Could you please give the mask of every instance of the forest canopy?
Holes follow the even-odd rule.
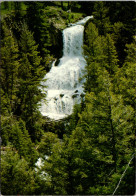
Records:
[[[0,67],[1,75],[1,136],[2,140],[1,149],[1,191],[3,195],[96,195],[134,195],[135,191],[135,98],[136,38],[136,3],[132,1],[41,1],[3,1],[1,4],[1,17],[0,15],[1,29]],[[88,21],[85,26],[83,51],[86,62],[86,66],[84,70],[84,77],[85,81],[83,85],[84,92],[81,98],[81,103],[74,106],[73,113],[66,118],[59,121],[54,121],[42,116],[39,110],[41,100],[46,101],[46,91],[44,95],[41,88],[48,88],[42,85],[42,81],[45,81],[44,76],[50,71],[53,60],[62,57],[63,49],[62,32],[69,24],[74,23],[83,18],[93,15],[93,20]],[[37,166],[37,161],[42,161],[40,167]]]

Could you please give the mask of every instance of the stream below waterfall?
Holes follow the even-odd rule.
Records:
[[[72,114],[74,104],[76,103],[80,103],[81,98],[80,96],[83,92],[83,80],[80,80],[83,74],[82,71],[83,71],[86,64],[86,62],[83,56],[83,52],[82,48],[83,44],[84,24],[93,16],[88,16],[83,19],[79,21],[71,26],[63,30],[63,56],[60,60],[59,58],[59,63],[56,67],[55,64],[55,60],[52,64],[51,70],[46,74],[45,79],[48,79],[47,80],[44,85],[48,86],[45,90],[47,91],[46,103],[43,101],[40,108],[40,111],[43,116],[46,116],[52,119],[57,120],[61,119],[71,114]]]

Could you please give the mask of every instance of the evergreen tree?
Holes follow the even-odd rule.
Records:
[[[83,127],[84,125],[84,121],[88,124],[89,122],[90,132],[90,133],[94,139],[94,141],[95,145],[99,148],[100,147],[101,149],[101,145],[99,141],[99,136],[102,135],[103,135],[103,137],[107,136],[106,137],[103,141],[105,142],[105,146],[107,145],[107,149],[110,149],[110,152],[107,152],[109,157],[111,152],[112,157],[116,168],[116,155],[113,153],[116,153],[115,145],[114,130],[113,125],[113,121],[111,117],[112,115],[112,110],[111,112],[112,106],[112,98],[111,87],[111,83],[108,72],[107,71],[103,69],[99,75],[97,79],[99,87],[98,86],[99,90],[96,94],[96,91],[92,92],[89,95],[87,92],[86,99],[86,107],[84,112],[83,113]],[[112,138],[111,144],[108,144],[108,138]],[[79,126],[82,126],[82,116],[80,120],[81,121],[81,125]],[[105,153],[105,157],[106,157],[106,153]],[[90,118],[90,123],[89,121]],[[86,121],[85,119],[86,117]],[[92,133],[91,131],[92,129]],[[107,144],[106,143],[107,140]],[[98,142],[98,146],[97,145]]]
[[[97,1],[99,2],[95,2],[94,7],[94,13],[93,11],[94,18],[94,22],[99,30],[99,34],[102,35],[106,35],[106,33],[110,31],[111,27],[109,18],[108,16],[109,8],[105,6],[105,2],[101,1]]]
[[[9,113],[14,111],[14,109],[15,103],[17,99],[16,95],[18,88],[18,72],[20,64],[19,63],[18,50],[18,46],[16,42],[10,29],[9,30],[7,26],[4,22],[2,25],[2,33],[3,40],[2,38],[1,53],[1,75],[1,85],[3,92],[2,90],[2,101],[4,101],[3,99],[7,99],[7,105],[8,111]]]
[[[25,120],[27,128],[28,129],[31,136],[34,137],[35,133],[35,128],[39,130],[37,122],[40,116],[38,109],[41,99],[45,97],[45,93],[42,93],[41,86],[42,88],[41,82],[45,74],[44,66],[43,68],[40,64],[41,58],[37,50],[38,46],[35,42],[32,34],[28,29],[26,24],[24,24],[22,30],[21,38],[20,43],[20,63],[21,65],[19,71],[19,76],[20,78],[19,83],[18,100],[16,108],[16,114],[18,114]]]
[[[49,132],[48,132],[43,135],[38,147],[37,148],[40,153],[44,155],[42,156],[46,155],[49,156],[52,154],[52,150],[54,145],[59,142],[59,140],[56,134]]]
[[[1,177],[3,194],[35,194],[39,195],[52,194],[71,194],[112,195],[115,191],[119,195],[134,195],[135,167],[134,153],[135,149],[135,76],[136,54],[135,36],[133,43],[132,40],[135,30],[135,2],[78,2],[74,3],[68,2],[28,2],[24,3],[14,2],[3,2],[2,12],[9,14],[2,16],[1,65],[1,118],[2,132],[1,134],[3,143],[1,164],[2,170]],[[57,122],[45,123],[38,109],[41,101],[44,97],[41,82],[45,74],[46,66],[50,57],[49,53],[55,51],[55,47],[58,32],[52,36],[57,25],[50,25],[51,17],[62,16],[65,24],[68,14],[65,9],[79,10],[81,5],[81,12],[89,15],[93,14],[94,18],[93,23],[88,22],[85,27],[86,30],[84,38],[84,55],[87,63],[84,73],[84,91],[81,104],[76,105],[70,118],[63,125],[63,121]],[[38,152],[42,160],[40,168],[34,164],[38,157]],[[25,4],[27,11],[21,11]],[[26,17],[27,25],[22,21]],[[54,42],[51,45],[51,36]],[[59,15],[55,14],[59,9]],[[57,51],[56,56],[61,55]],[[120,181],[118,189],[115,189]],[[44,122],[44,132],[42,126]],[[35,145],[38,145],[35,150]]]
[[[5,10],[9,10],[9,2],[4,1],[3,4]]]
[[[84,84],[84,87],[85,91],[91,92],[95,88],[97,88],[97,75],[99,71],[101,61],[103,54],[101,53],[103,53],[101,45],[101,39],[98,34],[98,30],[94,24],[92,23],[90,23],[86,31],[86,45],[84,45],[84,54],[87,62],[87,66],[85,68],[85,74],[84,76],[86,80]]]
[[[122,68],[116,73],[116,83],[114,84],[116,93],[118,93],[122,95],[123,97],[124,104],[129,105],[135,109],[135,77],[136,55],[135,57],[136,49],[136,40],[134,36],[134,40],[131,44],[127,44],[126,46],[126,50],[125,50],[127,54],[125,61]]]
[[[136,27],[135,22],[136,24],[136,15],[135,13],[136,5],[134,1],[129,1],[125,2],[106,2],[107,5],[109,9],[109,13],[108,14],[110,18],[111,23],[113,24],[118,23],[122,23],[120,31],[118,34],[118,39],[116,43],[117,51],[118,52],[120,67],[123,64],[126,57],[126,54],[124,50],[126,44],[130,44],[133,40],[133,36],[135,35]]]
[[[85,138],[89,140],[88,145],[85,139],[87,147],[91,146],[90,153],[89,157],[93,157],[94,168],[100,168],[97,170],[94,169],[94,173],[88,175],[89,182],[93,181],[95,183],[91,185],[93,186],[87,188],[89,194],[112,194],[113,188],[113,182],[114,180],[114,189],[116,185],[114,178],[111,179],[113,172],[116,176],[117,172],[119,175],[122,170],[122,167],[125,167],[134,152],[134,127],[133,120],[134,110],[129,106],[124,105],[123,101],[121,96],[118,96],[113,93],[111,81],[110,81],[108,72],[103,70],[98,79],[99,83],[99,87],[102,90],[98,93],[92,92],[86,95],[86,106],[85,110],[81,113],[79,122],[76,130],[79,130],[85,134]],[[132,167],[131,171],[131,175],[133,176],[134,168]],[[123,194],[129,193],[126,191],[122,190]],[[133,186],[133,179],[131,183],[132,188]],[[107,184],[108,182],[112,184],[108,186]],[[78,139],[79,132],[76,136]],[[81,151],[84,149],[79,147]],[[92,160],[88,165],[92,164]],[[84,152],[80,154],[86,154]],[[92,180],[90,176],[90,175],[92,176]]]
[[[49,26],[49,20],[48,22],[47,17],[48,9],[46,14],[46,12],[44,12],[46,5],[45,3],[41,2],[28,2],[27,5],[27,21],[29,28],[33,33],[34,31],[34,40],[35,38],[37,45],[38,43],[38,49],[42,58],[42,64],[46,65],[46,63],[48,60],[47,56],[49,55],[49,47],[51,43],[50,44]]]
[[[77,3],[81,6],[80,10],[87,15],[89,15],[93,12],[95,3],[95,1],[87,1],[89,2],[84,1],[80,1]]]
[[[18,12],[21,8],[21,6],[22,2],[14,2],[14,7],[16,12],[17,11]]]
[[[46,156],[43,160],[43,164],[42,164],[40,169],[38,173],[41,174],[42,174],[41,177],[44,182],[44,187],[42,191],[46,191],[42,194],[44,194],[48,191],[49,194],[67,194],[66,189],[65,189],[67,181],[66,182],[67,174],[65,168],[66,160],[61,156],[62,152],[62,144],[55,135],[53,137],[53,134],[50,134],[50,138],[45,140],[48,141],[44,144],[41,143],[40,146],[40,151],[44,148],[46,152],[49,156],[47,159]],[[52,139],[54,140],[52,144],[50,144],[50,142]],[[45,134],[48,135],[49,137],[49,134]]]
[[[30,136],[27,131],[25,126],[25,122],[24,122],[20,119],[16,120],[15,117],[11,116],[3,116],[1,117],[2,133],[1,132],[2,139],[2,143],[5,147],[10,144],[12,144],[13,148],[17,151],[20,156],[23,157],[28,161],[29,165],[33,166],[37,158],[37,154],[35,148],[34,150],[34,145],[31,140]]]
[[[20,194],[22,195],[29,194],[27,195],[34,194],[35,188],[35,187],[34,170],[33,172],[31,168],[30,170],[28,163],[24,160],[26,159],[22,158],[20,160],[19,154],[13,150],[12,152],[12,146],[7,146],[7,150],[5,151],[3,151],[1,159],[1,183],[1,188],[2,194],[7,195],[16,195]]]
[[[84,47],[84,54],[87,62],[87,66],[85,68],[85,73],[84,78],[85,76],[86,80],[84,84],[85,91],[92,92],[100,91],[99,90],[97,78],[101,74],[101,70],[105,67],[106,69],[109,73],[111,78],[114,80],[114,75],[118,69],[118,62],[116,49],[114,45],[114,42],[111,37],[110,34],[107,34],[106,37],[98,35],[98,30],[93,23],[90,23],[87,30],[86,31],[86,44]]]
[[[104,65],[112,78],[113,78],[115,73],[117,72],[118,68],[118,61],[117,54],[113,39],[112,39],[110,34],[107,34],[105,38],[104,40],[103,38],[103,47],[105,58],[104,60],[103,58],[103,63],[106,65]]]
[[[126,165],[134,152],[134,148],[133,143],[134,139],[133,124],[131,121],[134,111],[130,106],[126,107],[123,103],[122,96],[115,95],[113,92],[112,85],[108,71],[104,67],[98,77],[99,90],[95,95],[95,92],[87,93],[86,96],[86,106],[83,112],[79,116],[80,118],[76,127],[72,132],[71,136],[67,137],[63,137],[63,143],[54,145],[52,152],[48,160],[46,160],[42,169],[46,174],[47,180],[45,185],[54,191],[51,194],[99,194],[112,194],[116,186],[117,182],[121,176],[123,169]],[[130,189],[123,189],[119,191],[123,194],[127,193],[131,194]],[[134,169],[132,165],[127,176],[133,175]],[[131,187],[133,187],[133,181],[131,178]]]

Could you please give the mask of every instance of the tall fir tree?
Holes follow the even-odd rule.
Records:
[[[37,51],[38,45],[37,46],[34,40],[33,35],[28,29],[27,25],[24,23],[22,28],[22,32],[20,42],[20,63],[21,65],[19,71],[19,76],[20,78],[19,83],[18,100],[16,109],[16,113],[20,115],[26,123],[27,129],[28,129],[30,134],[32,134],[34,138],[35,133],[33,131],[35,130],[34,127],[38,120],[40,116],[40,113],[38,109],[41,99],[45,97],[46,93],[42,93],[41,86],[42,88],[41,82],[45,74],[45,71],[43,66],[41,66],[41,57],[39,56],[39,52]]]
[[[11,150],[12,146],[8,146],[7,149],[2,155],[1,160],[1,166],[2,170],[1,175],[1,181],[2,179],[1,188],[2,194],[7,195],[13,195],[20,194],[22,195],[29,194],[27,195],[34,194],[35,190],[35,185],[36,187],[35,181],[34,172],[29,166],[27,162],[24,158],[20,158],[19,153],[13,150]],[[9,147],[9,150],[8,148]]]
[[[121,94],[123,97],[124,104],[129,105],[133,108],[135,109],[135,77],[136,55],[135,57],[136,49],[136,39],[134,36],[134,39],[132,43],[130,44],[126,44],[126,48],[125,50],[127,54],[125,61],[123,65],[116,74],[115,79],[116,77],[116,83],[114,84],[116,93]]]
[[[106,35],[106,33],[110,31],[111,27],[111,26],[108,14],[109,10],[110,9],[106,6],[105,2],[101,1],[97,1],[99,2],[95,2],[94,7],[93,16],[94,14],[94,22],[96,25],[99,31],[99,34],[102,35]]]
[[[18,81],[18,72],[20,65],[19,61],[19,57],[18,52],[19,54],[18,46],[13,36],[12,32],[3,21],[2,26],[2,35],[1,54],[1,79],[2,95],[2,101],[5,102],[3,99],[7,99],[6,104],[7,102],[7,106],[3,106],[8,108],[8,111],[9,113],[14,111],[15,104],[17,99]],[[5,108],[2,108],[2,112],[3,110]]]
[[[97,88],[97,75],[99,71],[100,67],[101,60],[103,55],[102,53],[103,53],[101,45],[101,37],[99,37],[98,30],[95,25],[96,24],[90,23],[86,31],[86,42],[84,46],[84,55],[87,62],[87,64],[85,68],[85,74],[84,76],[86,80],[84,84],[84,89],[89,92],[93,91],[94,88]]]
[[[118,70],[118,59],[115,44],[114,46],[114,42],[110,34],[107,34],[105,38],[104,40],[103,38],[103,49],[105,57],[105,59],[103,59],[103,61],[104,65],[112,78],[113,78],[115,74]]]
[[[27,21],[29,28],[33,33],[34,31],[34,38],[36,42],[38,45],[38,49],[42,58],[42,64],[46,65],[47,60],[48,62],[49,54],[49,47],[51,43],[49,32],[49,22],[46,15],[49,12],[44,12],[46,7],[46,3],[42,2],[27,2]]]

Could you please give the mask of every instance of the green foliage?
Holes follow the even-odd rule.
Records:
[[[129,166],[125,173],[125,175],[122,179],[120,185],[117,190],[116,193],[116,194],[121,195],[126,195],[124,194],[130,195],[131,193],[131,195],[135,194],[135,189],[134,185],[135,177],[134,167],[135,169],[134,163],[134,159],[131,164]],[[121,174],[115,174],[112,176],[112,180],[116,186],[119,181],[121,177]],[[122,172],[122,175],[125,170],[125,167],[122,167],[120,172]],[[126,187],[128,188],[125,188],[127,183],[128,184],[130,185],[128,186]],[[111,184],[112,189],[114,190],[115,188],[115,186],[114,188]]]
[[[120,184],[116,192],[119,195],[134,195],[134,158],[130,163],[122,180],[121,178],[123,173],[131,158],[134,153],[135,115],[135,66],[136,58],[135,54],[136,50],[134,32],[135,34],[135,6],[134,2],[2,2],[2,24],[1,57],[1,118],[2,132],[1,134],[3,143],[1,164],[2,170],[1,174],[2,188],[2,194],[8,195],[11,194],[15,195],[19,194],[26,195],[35,194],[39,195],[52,194],[62,195],[71,194],[112,195],[120,180]],[[74,22],[86,14],[89,15],[95,15],[93,21],[87,23],[85,27],[84,46],[84,54],[87,64],[84,71],[84,75],[85,81],[81,104],[75,105],[73,113],[70,117],[59,122],[49,122],[46,118],[42,118],[38,109],[41,101],[45,97],[42,92],[47,87],[42,86],[41,83],[45,74],[45,70],[49,70],[51,56],[60,57],[62,53],[57,51],[61,49],[61,30],[65,28],[68,23]],[[35,162],[40,156],[42,161],[41,167],[35,166]]]
[[[27,2],[27,21],[28,25],[32,32],[34,32],[34,37],[36,41],[39,45],[38,48],[42,57],[42,62],[45,65],[47,54],[49,54],[49,51],[47,47],[49,47],[51,43],[50,39],[49,28],[49,24],[47,20],[46,13],[44,13],[44,9],[45,9],[43,2]]]
[[[24,158],[20,158],[18,153],[14,151],[12,151],[12,146],[7,146],[8,150],[2,152],[1,163],[1,170],[1,188],[2,194],[7,195],[15,195],[19,194],[23,195],[26,194],[31,195],[29,194],[34,194],[35,187],[34,172],[29,168],[28,164]]]
[[[38,104],[45,96],[46,95],[42,93],[41,89],[42,87],[41,82],[43,77],[45,73],[44,68],[40,65],[41,60],[41,56],[40,58],[39,53],[37,50],[37,46],[38,47],[35,42],[32,34],[28,29],[26,24],[24,24],[22,30],[20,42],[20,65],[19,74],[20,78],[19,82],[18,99],[17,105],[16,108],[16,114],[20,114],[21,117],[25,120],[27,128],[28,129],[30,134],[32,134],[31,130],[33,129],[33,133],[36,137],[35,133],[35,129],[38,131],[35,125],[36,125],[36,121],[39,119],[40,121],[40,115],[38,109]]]
[[[51,155],[52,151],[54,145],[59,142],[59,140],[56,134],[49,132],[45,133],[42,137],[41,142],[40,141],[38,148],[37,146],[38,151],[44,155],[49,155],[47,156]]]
[[[87,45],[84,45],[84,52],[87,63],[87,65],[85,69],[85,76],[86,80],[84,85],[85,91],[91,92],[92,90],[92,88],[96,88],[97,86],[97,75],[99,71],[100,63],[100,61],[102,57],[102,49],[100,44],[101,40],[99,39],[102,39],[98,37],[98,30],[94,24],[92,23],[90,23],[86,31],[86,41]]]
[[[98,35],[98,30],[94,24],[92,23],[90,23],[86,31],[86,45],[84,45],[84,53],[87,63],[87,65],[85,69],[85,75],[86,81],[84,85],[85,90],[89,92],[99,90],[98,83],[99,83],[97,79],[102,72],[105,67],[106,69],[110,75],[110,76],[112,79],[115,73],[118,69],[118,62],[116,50],[114,43],[109,33],[108,35],[107,33],[106,37]]]
[[[81,105],[82,104],[75,104],[73,110],[73,112],[71,116],[70,123],[68,127],[68,133],[70,129],[71,130],[74,130],[78,122],[79,118],[79,113],[81,113],[81,109],[83,109]]]
[[[43,189],[39,192],[45,191],[44,194],[48,191],[49,194],[67,194],[66,190],[65,189],[66,177],[64,165],[65,163],[65,159],[61,158],[61,156],[60,154],[62,150],[61,144],[60,142],[52,141],[55,143],[51,144],[50,143],[50,142],[44,144],[44,147],[47,153],[51,155],[46,159],[43,160],[43,166],[42,164],[40,171],[39,169],[40,175],[42,171],[42,173],[41,180],[44,181],[44,187],[40,187]],[[49,152],[50,150],[50,154]]]
[[[3,145],[6,146],[10,143],[11,143],[14,148],[15,149],[16,149],[20,156],[23,157],[32,165],[35,163],[37,156],[36,149],[35,151],[34,145],[31,140],[30,135],[29,135],[27,130],[26,129],[25,124],[21,119],[17,121],[16,119],[11,116],[2,117],[2,125],[3,129],[2,133]]]
[[[121,24],[120,32],[118,34],[118,39],[116,43],[117,50],[120,61],[120,65],[122,65],[124,62],[126,55],[125,51],[124,53],[125,46],[126,44],[130,44],[132,42],[133,38],[134,34],[135,36],[136,27],[135,22],[136,24],[136,17],[135,10],[136,6],[135,2],[131,1],[133,2],[127,1],[129,2],[117,2],[111,3],[113,2],[107,2],[107,6],[109,7],[109,14],[110,20],[112,24],[119,23]]]
[[[99,1],[100,2],[96,2],[94,5],[94,13],[93,11],[94,18],[94,22],[98,28],[99,30],[99,34],[102,35],[106,35],[107,32],[109,32],[111,27],[110,22],[108,15],[109,11],[109,8],[105,6],[105,2]]]
[[[17,98],[16,95],[18,87],[18,71],[20,64],[18,60],[19,59],[18,52],[18,47],[17,43],[16,43],[12,33],[8,28],[5,23],[2,26],[3,37],[1,47],[1,57],[2,55],[1,62],[1,79],[2,97],[2,101],[4,98],[6,102],[4,103],[7,103],[2,106],[6,107],[9,113],[14,110],[15,104]],[[5,110],[3,107],[2,110]]]
[[[135,110],[135,73],[136,59],[135,55],[136,49],[135,37],[134,40],[131,44],[128,45],[127,43],[126,48],[127,56],[124,63],[122,68],[116,74],[116,79],[117,83],[116,85],[116,89],[115,89],[117,93],[121,93],[123,97],[124,104],[129,105],[131,105]]]
[[[105,56],[105,63],[104,61],[105,65],[103,66],[105,66],[111,76],[115,76],[113,75],[117,72],[118,64],[117,65],[118,61],[116,49],[114,43],[114,42],[111,37],[109,33],[108,35],[107,33],[106,38],[107,39],[103,40],[103,48]],[[105,46],[104,44],[105,42]]]
[[[67,161],[66,170],[68,177],[67,176],[68,184],[66,189],[67,189],[68,194],[87,194],[88,188],[88,186],[93,185],[94,178],[93,177],[93,172],[95,169],[94,164],[95,166],[95,161],[94,156],[92,153],[92,148],[90,138],[85,137],[87,136],[87,135],[85,131],[80,127],[77,127],[72,133],[70,137],[71,138],[65,138],[64,143],[64,150],[63,155]]]

